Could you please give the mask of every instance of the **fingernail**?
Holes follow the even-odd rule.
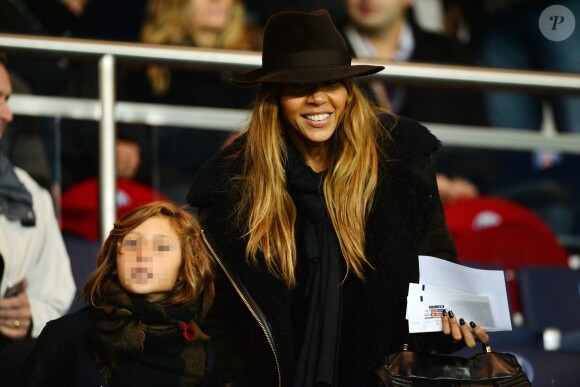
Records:
[[[444,317],[447,316],[447,312],[444,308],[442,311],[442,314]]]
[[[465,320],[462,318],[460,318],[459,323],[460,321],[460,325],[465,325]]]
[[[448,313],[448,314],[450,318],[454,318],[454,313],[450,310]]]
[[[470,324],[471,328],[475,328],[476,326],[476,324],[472,321],[468,324]]]

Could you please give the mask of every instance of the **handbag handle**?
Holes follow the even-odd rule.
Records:
[[[491,347],[489,344],[485,343],[481,343],[482,349],[483,349],[483,353],[491,353],[492,351]],[[410,340],[408,340],[404,342],[403,347],[403,351],[408,351],[408,345],[409,347],[408,341]],[[418,343],[417,343],[415,339],[415,344],[416,346],[419,350],[420,351]]]

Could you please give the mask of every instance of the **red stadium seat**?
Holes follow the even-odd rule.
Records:
[[[457,246],[458,257],[460,264],[473,265],[483,268],[497,268],[505,270],[509,289],[512,312],[519,312],[519,300],[517,296],[515,269],[522,267],[539,266],[568,266],[568,255],[566,251],[558,242],[557,238],[544,222],[531,211],[520,205],[504,199],[493,197],[482,197],[474,199],[456,202],[445,207],[445,212],[448,226]]]
[[[99,241],[99,202],[98,181],[95,177],[76,184],[65,191],[62,196],[61,201],[62,214],[61,227],[63,231],[67,231],[79,236],[83,237],[90,241]],[[118,179],[116,200],[117,204],[117,218],[122,217],[130,211],[140,205],[156,200],[168,200],[164,196],[156,192],[150,187],[130,180]]]

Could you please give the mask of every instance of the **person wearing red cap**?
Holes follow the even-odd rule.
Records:
[[[375,108],[352,78],[381,72],[383,66],[353,65],[347,47],[327,11],[321,10],[310,13],[284,11],[271,17],[265,27],[261,68],[234,76],[231,81],[240,86],[260,85],[247,131],[200,169],[190,188],[188,203],[198,208],[205,232],[210,236],[224,275],[217,275],[216,303],[209,313],[207,328],[216,356],[214,384],[219,386],[238,383],[244,386],[370,386],[374,370],[383,366],[386,354],[400,350],[409,336],[405,313],[408,283],[418,281],[418,254],[456,260],[455,247],[446,226],[430,156],[441,144],[426,128],[414,121]],[[461,324],[452,314],[443,318],[443,332],[416,337],[424,350],[452,351],[464,345],[474,347],[476,339],[486,343],[489,335],[478,325]]]

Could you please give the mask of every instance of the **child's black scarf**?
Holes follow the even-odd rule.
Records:
[[[168,307],[149,302],[140,297],[130,295],[123,290],[116,281],[109,281],[105,286],[105,296],[95,301],[101,309],[94,309],[96,320],[93,338],[97,349],[96,354],[97,362],[101,368],[104,382],[111,385],[132,385],[197,386],[207,377],[207,361],[206,345],[209,339],[201,330],[195,320],[199,318],[199,309],[196,302],[180,307]]]

